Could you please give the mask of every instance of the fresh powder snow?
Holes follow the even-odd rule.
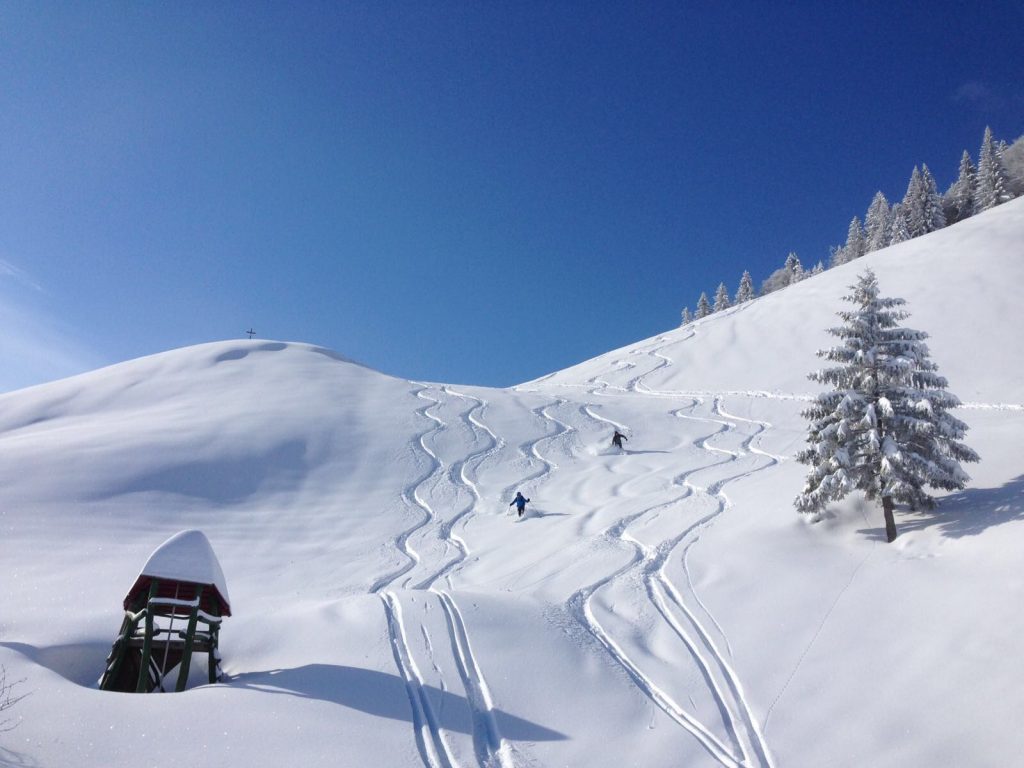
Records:
[[[535,381],[502,390],[393,378],[312,345],[255,340],[219,342],[164,353],[0,396],[0,664],[25,698],[4,713],[16,726],[0,734],[0,766],[486,766],[690,767],[1007,765],[1024,752],[1016,715],[1024,709],[1021,553],[1024,549],[1024,316],[1016,288],[1024,283],[1024,199],[1016,201]],[[792,508],[807,471],[793,457],[806,445],[807,421],[799,414],[821,390],[810,378],[851,284],[870,266],[885,295],[906,298],[909,326],[926,331],[932,360],[961,400],[968,445],[980,455],[967,488],[942,496],[937,510],[898,511],[899,539],[886,545],[880,508],[854,495],[809,523]],[[231,615],[221,630],[224,681],[167,694],[102,693],[96,685],[122,618],[122,599],[153,549],[180,531],[202,531],[223,570],[211,580],[231,591]],[[532,500],[520,521],[508,506],[517,490]],[[629,435],[622,452],[609,444],[616,429]]]

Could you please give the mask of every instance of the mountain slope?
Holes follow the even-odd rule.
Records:
[[[1024,383],[1019,366],[1003,362],[1024,347],[1024,312],[1012,286],[1024,284],[1024,254],[1020,243],[1024,226],[1024,200],[1017,200],[943,230],[885,249],[759,299],[662,335],[657,343],[675,364],[648,376],[647,385],[655,389],[717,392],[750,391],[809,394],[816,391],[805,375],[819,364],[814,351],[834,344],[826,329],[840,324],[834,313],[846,307],[842,299],[858,273],[869,267],[878,274],[882,295],[906,298],[911,315],[906,325],[929,332],[932,356],[964,402],[1021,403]],[[633,363],[653,341],[644,341],[603,355],[542,379],[549,383],[580,384],[596,376],[620,386],[629,382]]]
[[[1023,707],[1019,556],[1024,540],[1024,472],[1017,448],[1024,421],[1024,365],[1016,355],[1024,319],[1013,295],[1022,268],[1016,246],[1024,236],[1022,200],[929,236],[879,253],[733,310],[509,390],[408,382],[371,371],[314,346],[257,341],[221,342],[161,354],[0,397],[0,663],[33,694],[16,705],[20,726],[0,736],[0,765],[171,765],[280,765],[902,766],[1003,764],[1024,747],[1008,713]],[[910,325],[931,332],[934,360],[969,407],[957,413],[973,427],[966,441],[982,455],[971,488],[946,499],[936,514],[901,514],[898,542],[884,546],[879,512],[852,498],[814,527],[801,522],[791,507],[805,472],[790,458],[803,442],[802,403],[815,391],[806,379],[848,284],[867,264],[876,270],[884,292],[909,299]],[[173,695],[131,696],[94,690],[121,617],[120,602],[150,552],[168,536],[187,527],[205,531],[222,565],[233,604],[221,636],[226,681]],[[507,506],[517,488],[532,500],[525,520],[512,518]],[[615,426],[629,434],[624,453],[608,450]]]

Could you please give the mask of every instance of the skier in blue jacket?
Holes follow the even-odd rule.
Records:
[[[518,510],[518,516],[521,517],[524,515],[525,508],[530,499],[523,496],[522,493],[517,491],[515,499],[511,502],[509,506],[515,505]]]

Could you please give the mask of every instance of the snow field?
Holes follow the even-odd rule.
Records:
[[[1024,428],[1024,369],[1017,354],[1024,319],[1008,288],[1020,281],[1024,206],[1015,202],[758,300],[510,390],[409,382],[378,374],[314,346],[273,342],[223,342],[170,352],[0,397],[0,663],[32,693],[17,705],[18,728],[0,735],[0,765],[163,766],[180,765],[185,744],[190,765],[601,766],[858,766],[1003,765],[1024,750],[1012,713],[1024,707],[1020,558],[1024,537],[1024,485],[1019,436]],[[876,270],[884,293],[909,299],[910,325],[930,331],[933,358],[968,407],[955,412],[972,426],[965,441],[982,455],[969,489],[948,496],[937,513],[900,513],[900,539],[885,546],[880,511],[852,497],[811,526],[792,511],[806,468],[791,460],[807,430],[799,413],[816,391],[807,378],[846,287],[864,264]],[[193,527],[206,533],[223,568],[234,611],[221,632],[226,681],[172,696],[99,693],[94,686],[118,626],[121,600],[152,549],[175,532]],[[517,489],[532,500],[522,521],[507,507]],[[615,427],[629,437],[622,452],[608,446]]]

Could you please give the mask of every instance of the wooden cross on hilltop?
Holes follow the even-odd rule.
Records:
[[[255,331],[250,328],[250,329],[246,331],[246,332],[251,340],[255,333]]]

